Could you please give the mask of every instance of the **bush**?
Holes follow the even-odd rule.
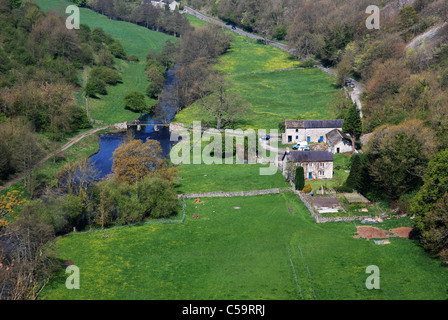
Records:
[[[71,125],[73,130],[89,128],[93,127],[89,120],[86,112],[84,109],[78,106],[75,105],[70,108],[70,112],[72,121]]]
[[[106,83],[103,80],[96,77],[90,77],[90,78],[87,83],[85,88],[85,92],[86,96],[93,97],[97,95],[97,94],[106,95],[107,93],[106,87]]]
[[[312,190],[311,184],[309,183],[308,182],[302,190],[303,193],[310,193]]]
[[[128,57],[128,61],[134,62],[138,62],[139,61],[139,57],[136,55],[131,55]]]
[[[282,26],[277,27],[274,32],[273,37],[274,38],[278,40],[284,40],[286,36],[287,32],[287,28],[286,27],[282,25]]]
[[[103,29],[100,27],[96,27],[92,30],[91,35],[91,37],[93,41],[99,44],[104,43],[108,44],[108,45],[113,43],[114,41],[114,39],[105,33]]]
[[[316,62],[313,60],[310,59],[305,61],[301,64],[301,67],[306,68],[311,68],[316,66]]]
[[[108,47],[110,53],[117,58],[122,59],[126,59],[127,55],[125,51],[120,42],[116,41],[113,41]]]
[[[121,76],[119,72],[108,67],[104,66],[99,66],[93,68],[90,73],[90,76],[98,78],[104,81],[105,83],[114,85],[121,81]]]
[[[138,91],[131,91],[126,94],[126,95],[124,99],[124,103],[125,107],[135,112],[147,112],[149,108],[146,104],[146,102],[144,94]]]

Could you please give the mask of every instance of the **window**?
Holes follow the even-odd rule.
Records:
[[[295,132],[298,132],[298,129],[296,129]]]
[[[313,167],[313,163],[309,163],[309,167]]]
[[[320,163],[320,168],[324,168],[325,167],[325,163]]]
[[[325,175],[325,171],[321,170],[320,169],[319,174],[320,176],[324,176]]]
[[[296,136],[296,140],[298,140],[298,136]]]

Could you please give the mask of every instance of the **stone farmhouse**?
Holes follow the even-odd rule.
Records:
[[[168,3],[170,11],[175,11],[175,9],[179,7],[180,4],[177,1],[173,0],[161,0],[159,1],[151,1],[151,4],[156,7],[163,9],[164,9],[167,3]],[[147,0],[143,0],[144,3],[150,2]]]
[[[305,180],[333,179],[333,165],[334,159],[332,153],[327,151],[292,151],[286,150],[286,151],[281,159],[281,164],[282,173],[286,174],[288,163],[293,163],[294,172],[296,167],[300,165],[304,168]]]
[[[344,153],[352,151],[352,145],[350,135],[344,134],[341,130],[337,129],[334,129],[330,131],[330,132],[326,134],[326,141],[329,146],[328,151],[334,154],[337,153]]]
[[[345,120],[341,119],[336,120],[285,120],[285,133],[282,133],[282,144],[290,144],[297,143],[302,141],[313,142],[327,142],[327,134],[331,131],[335,129],[342,131],[342,125],[344,121]]]

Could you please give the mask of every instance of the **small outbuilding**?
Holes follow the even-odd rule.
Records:
[[[326,134],[326,141],[329,146],[328,151],[334,154],[340,153],[344,153],[352,151],[352,145],[350,136],[344,133],[340,130],[339,129],[335,129],[333,130],[332,130]]]

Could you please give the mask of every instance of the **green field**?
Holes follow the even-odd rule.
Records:
[[[89,111],[91,119],[99,120],[103,120],[105,124],[112,124],[135,120],[141,115],[124,108],[124,98],[127,93],[132,90],[136,90],[145,93],[149,82],[148,78],[146,77],[143,63],[131,62],[126,62],[121,60],[117,60],[119,68],[122,74],[122,83],[112,86],[107,87],[108,94],[103,96],[101,94],[99,98],[89,98]],[[146,96],[147,105],[153,106],[157,101]]]
[[[279,171],[274,175],[260,175],[260,168],[265,168],[269,165],[250,164],[228,165],[224,164],[220,165],[204,165],[185,164],[178,167],[180,180],[177,187],[179,193],[213,192],[217,191],[228,192],[235,192],[257,190],[276,188],[287,188],[290,186]],[[230,177],[234,182],[229,181]]]
[[[178,38],[159,32],[153,31],[143,27],[130,23],[122,21],[114,21],[87,8],[80,8],[80,23],[88,25],[92,29],[96,27],[100,27],[115,39],[120,41],[128,56],[136,54],[139,58],[140,62],[126,62],[117,59],[117,66],[122,75],[122,82],[114,86],[108,86],[108,95],[100,96],[100,99],[89,99],[89,112],[92,119],[99,120],[103,120],[105,124],[113,124],[136,119],[139,115],[124,108],[123,101],[125,94],[132,90],[137,90],[144,93],[149,83],[145,73],[144,64],[146,60],[146,56],[150,49],[160,51],[168,40],[176,42]],[[45,11],[53,10],[65,16],[65,8],[73,3],[60,0],[36,0],[36,3]],[[156,101],[147,98],[148,105],[154,105]],[[77,97],[84,107],[85,102]]]
[[[87,233],[73,233],[58,240],[60,259],[72,260],[79,268],[81,277],[80,290],[67,290],[65,286],[66,274],[61,270],[44,289],[41,299],[271,299],[309,300],[320,299],[446,299],[447,270],[430,257],[412,240],[393,238],[389,246],[376,246],[370,241],[353,238],[355,228],[353,223],[316,224],[298,198],[289,193],[267,196],[203,199],[198,205],[187,199],[186,219],[183,224],[169,224],[147,225]],[[380,290],[367,290],[365,284],[367,277],[366,268],[374,264],[380,268]],[[297,276],[297,286],[295,281],[291,261]],[[311,283],[306,269],[310,271]],[[197,214],[199,219],[192,218]]]
[[[247,115],[239,118],[233,123],[233,128],[274,129],[278,128],[278,123],[287,119],[330,119],[335,117],[336,110],[332,104],[336,88],[333,78],[318,68],[296,70],[278,71],[284,69],[301,67],[301,62],[284,51],[272,46],[267,46],[256,41],[241,36],[229,31],[225,31],[231,34],[233,40],[230,49],[218,59],[216,66],[219,71],[227,75],[232,84],[231,90],[235,91],[253,105]],[[189,126],[195,121],[200,121],[211,126],[215,125],[216,121],[200,108],[196,103],[177,114],[173,121],[185,124]],[[194,26],[199,27],[205,25],[203,21],[188,15],[187,17]]]
[[[122,21],[115,21],[110,19],[105,16],[86,8],[80,8],[80,23],[88,25],[92,29],[96,27],[100,27],[104,29],[105,32],[109,34],[115,39],[120,41],[128,55],[137,55],[141,61],[145,61],[147,53],[150,49],[159,50],[162,48],[167,40],[176,41],[176,38],[160,32],[153,31],[138,25]],[[41,9],[45,11],[53,10],[61,15],[66,16],[65,11],[66,7],[74,4],[71,2],[60,0],[36,0],[36,2]]]
[[[265,72],[274,71],[279,69],[294,68],[298,68],[301,66],[301,62],[287,53],[273,46],[267,46],[256,41],[236,34],[230,31],[228,31],[232,36],[233,41],[230,49],[223,55],[219,59],[217,68],[224,74],[242,73]]]
[[[332,105],[333,97],[336,90],[331,77],[318,68],[267,73],[234,75],[228,77],[233,83],[232,90],[238,92],[245,99],[252,104],[249,114],[234,121],[234,127],[244,129],[250,128],[257,129],[277,129],[279,122],[288,119],[331,119],[335,117],[335,109]],[[173,121],[190,125],[195,121],[201,121],[213,126],[216,122],[196,104],[179,112]]]

